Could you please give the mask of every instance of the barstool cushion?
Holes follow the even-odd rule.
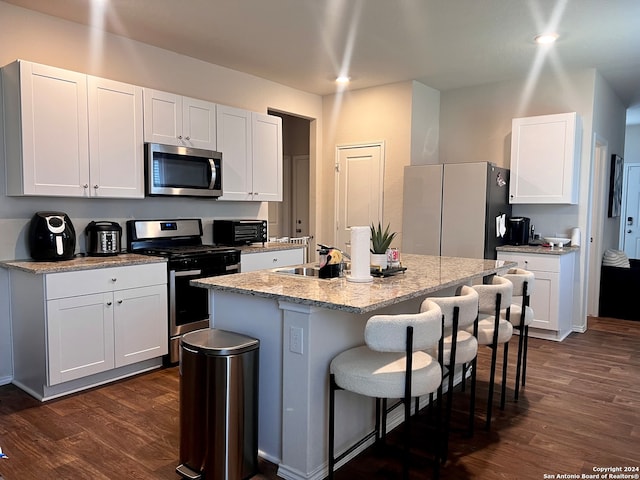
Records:
[[[513,326],[517,327],[520,326],[521,317],[521,313],[522,309],[521,304],[512,304],[510,310],[509,320]],[[525,326],[529,325],[533,322],[534,318],[534,313],[533,309],[529,306],[527,306],[525,312]],[[506,308],[501,311],[501,319],[506,319]]]
[[[490,314],[480,313],[478,319],[478,331],[477,340],[479,345],[492,345],[493,341],[493,334],[495,322],[495,314]],[[509,341],[513,334],[513,327],[511,323],[506,320],[501,318],[498,324],[498,343],[505,343]],[[466,329],[469,333],[473,333],[473,326]]]
[[[471,362],[477,355],[478,349],[478,341],[472,334],[464,330],[459,330],[458,332],[456,345],[456,364],[462,364]],[[452,340],[452,336],[450,335],[444,338],[443,364],[449,365],[450,359]],[[429,354],[435,358],[438,358],[438,349],[435,348],[428,351]]]
[[[535,273],[519,268],[511,268],[502,276],[513,283],[513,296],[522,296],[524,283],[527,282],[527,294],[532,296],[535,286]]]
[[[334,374],[336,384],[342,388],[363,395],[376,398],[402,398],[404,394],[404,389],[406,362],[404,354],[392,352],[385,353],[372,350],[366,346],[361,346],[343,352],[333,359],[330,366],[330,372]],[[439,362],[425,352],[419,351],[413,354],[411,397],[426,395],[436,390],[442,382],[442,372]]]
[[[479,301],[478,311],[482,313],[493,314],[495,315],[496,305],[496,296],[499,292],[501,295],[501,307],[505,307],[512,303],[513,284],[507,278],[499,276],[493,276],[490,284],[482,284],[474,285],[473,289],[478,293]]]
[[[451,334],[454,307],[459,307],[458,324],[459,330],[469,325],[472,325],[476,318],[478,310],[478,293],[471,287],[465,285],[460,288],[459,295],[442,297],[428,297],[425,301],[431,301],[437,304],[440,308],[445,318],[445,336]],[[421,306],[421,311],[424,309]]]

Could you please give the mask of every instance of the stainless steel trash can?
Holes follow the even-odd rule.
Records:
[[[238,480],[247,478],[257,473],[258,425],[258,400],[259,340],[236,333],[218,329],[202,329],[183,335],[180,344],[180,464],[176,469],[177,473],[188,479],[221,480]]]

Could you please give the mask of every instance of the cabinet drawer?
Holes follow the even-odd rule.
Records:
[[[241,257],[241,272],[247,272],[258,270],[276,268],[285,266],[298,265],[304,263],[304,249],[296,249],[250,253],[248,254],[243,251]]]
[[[166,284],[167,280],[166,263],[152,263],[154,264],[136,265],[89,270],[47,274],[45,279],[46,291],[47,300],[53,299],[133,288],[152,285]]]
[[[560,272],[560,256],[554,255],[536,254],[526,255],[498,252],[497,255],[498,260],[514,261],[518,263],[518,267],[528,270],[535,271],[556,272]]]

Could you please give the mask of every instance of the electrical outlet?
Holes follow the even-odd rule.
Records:
[[[303,330],[301,327],[297,327],[291,326],[290,329],[290,351],[299,354],[303,354]]]

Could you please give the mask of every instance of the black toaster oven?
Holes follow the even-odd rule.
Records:
[[[218,245],[236,246],[262,242],[264,244],[267,240],[267,220],[213,220],[213,242]]]

